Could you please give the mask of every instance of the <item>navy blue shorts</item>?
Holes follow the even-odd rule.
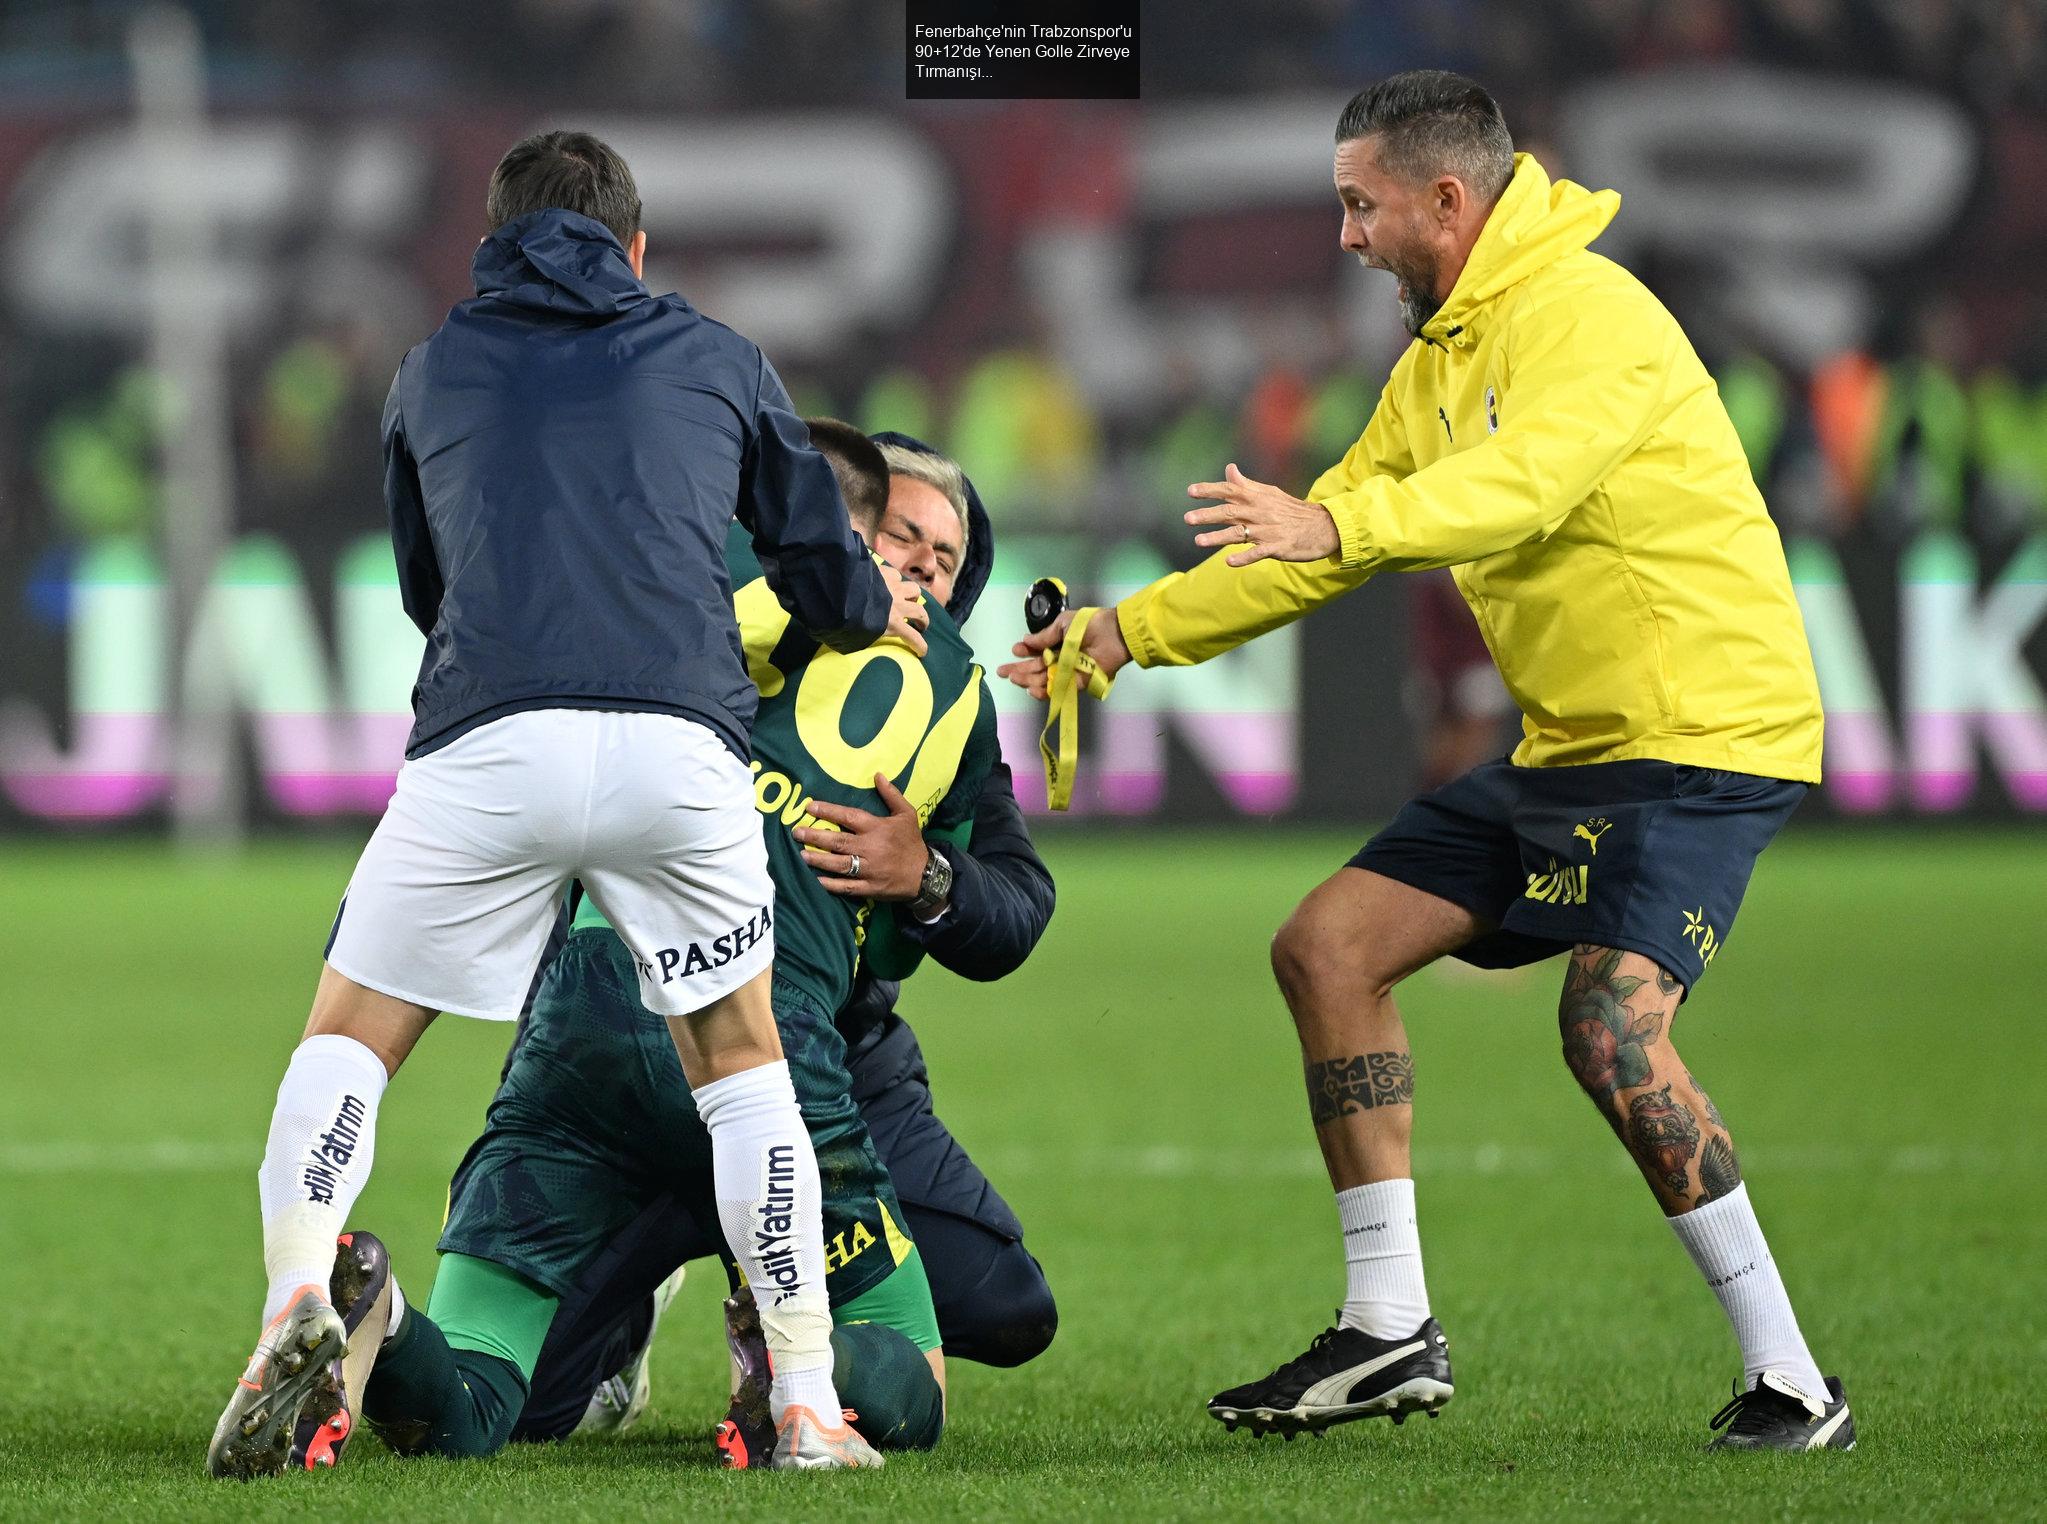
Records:
[[[1633,951],[1651,958],[1691,990],[1731,930],[1756,859],[1808,792],[1804,783],[1650,760],[1533,768],[1489,762],[1405,806],[1349,863],[1454,903],[1497,926],[1454,954],[1480,968],[1514,967],[1537,961],[1582,943]]]

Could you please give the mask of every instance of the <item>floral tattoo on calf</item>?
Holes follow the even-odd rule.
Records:
[[[1624,1002],[1647,982],[1640,978],[1616,973],[1623,953],[1609,949],[1595,962],[1581,958],[1571,964],[1561,1008],[1565,1059],[1581,1086],[1589,1093],[1618,1133],[1622,1123],[1614,1098],[1617,1090],[1639,1087],[1651,1079],[1651,1064],[1645,1047],[1662,1036],[1665,1015],[1659,1010],[1634,1013]]]
[[[1383,1106],[1412,1104],[1413,1092],[1413,1065],[1410,1053],[1397,1050],[1369,1053],[1346,1059],[1305,1062],[1304,1071],[1313,1124],[1319,1126],[1344,1115]]]
[[[1676,1083],[1675,1054],[1664,1052],[1661,1087],[1651,1051],[1663,1038],[1682,985],[1659,968],[1653,981],[1619,972],[1623,952],[1580,944],[1571,965],[1560,1009],[1560,1025],[1566,1062],[1657,1191],[1682,1205],[1703,1205],[1733,1192],[1742,1182],[1736,1156],[1720,1112],[1688,1072]],[[1636,1010],[1628,1002],[1639,993],[1646,1010]]]

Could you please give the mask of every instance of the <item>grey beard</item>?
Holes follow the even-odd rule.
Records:
[[[1440,309],[1442,303],[1429,296],[1420,295],[1413,285],[1408,285],[1408,296],[1401,299],[1399,303],[1403,324],[1413,337],[1420,337],[1424,328]]]
[[[1412,337],[1420,338],[1423,329],[1441,308],[1442,303],[1431,295],[1436,284],[1437,270],[1433,262],[1426,271],[1405,269],[1388,263],[1376,266],[1367,264],[1367,268],[1378,268],[1393,276],[1407,294],[1397,299],[1403,324]],[[1366,263],[1361,255],[1360,262]]]

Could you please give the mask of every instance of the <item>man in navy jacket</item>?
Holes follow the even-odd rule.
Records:
[[[337,912],[309,1022],[280,1087],[259,1178],[268,1289],[261,1336],[208,1450],[214,1475],[243,1477],[282,1471],[346,1414],[340,1363],[350,1339],[381,1334],[345,1324],[328,1299],[336,1239],[369,1174],[384,1086],[438,1012],[514,1020],[568,882],[578,878],[635,955],[645,1005],[666,1017],[714,1150],[720,1225],[762,1296],[762,1325],[775,1361],[776,1465],[875,1465],[880,1459],[843,1423],[832,1379],[817,1170],[769,1008],[773,900],[746,761],[753,700],[722,550],[734,515],[750,530],[770,586],[798,623],[840,651],[893,635],[923,653],[921,595],[876,565],[850,527],[835,480],[756,345],[641,281],[646,240],[632,174],[613,150],[586,134],[553,131],[516,144],[492,173],[475,290],[400,366],[383,421],[387,498],[404,607],[426,635],[406,764]]]

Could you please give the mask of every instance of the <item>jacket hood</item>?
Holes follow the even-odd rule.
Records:
[[[1493,209],[1447,301],[1424,327],[1422,338],[1440,343],[1469,338],[1469,329],[1485,304],[1562,257],[1582,251],[1607,227],[1619,209],[1621,196],[1613,190],[1591,191],[1570,180],[1553,181],[1529,154],[1515,155],[1515,171],[1507,189]]]
[[[608,316],[650,299],[646,286],[633,274],[622,245],[608,228],[591,218],[561,209],[543,209],[510,221],[494,231],[481,245],[472,263],[476,292],[520,307],[578,316]]]
[[[987,584],[992,571],[993,555],[992,524],[972,480],[963,473],[968,510],[968,541],[962,563],[956,576],[952,596],[945,607],[955,624],[963,626]],[[895,445],[929,455],[943,455],[941,451],[912,436],[894,431],[882,431],[869,436],[875,443]]]

